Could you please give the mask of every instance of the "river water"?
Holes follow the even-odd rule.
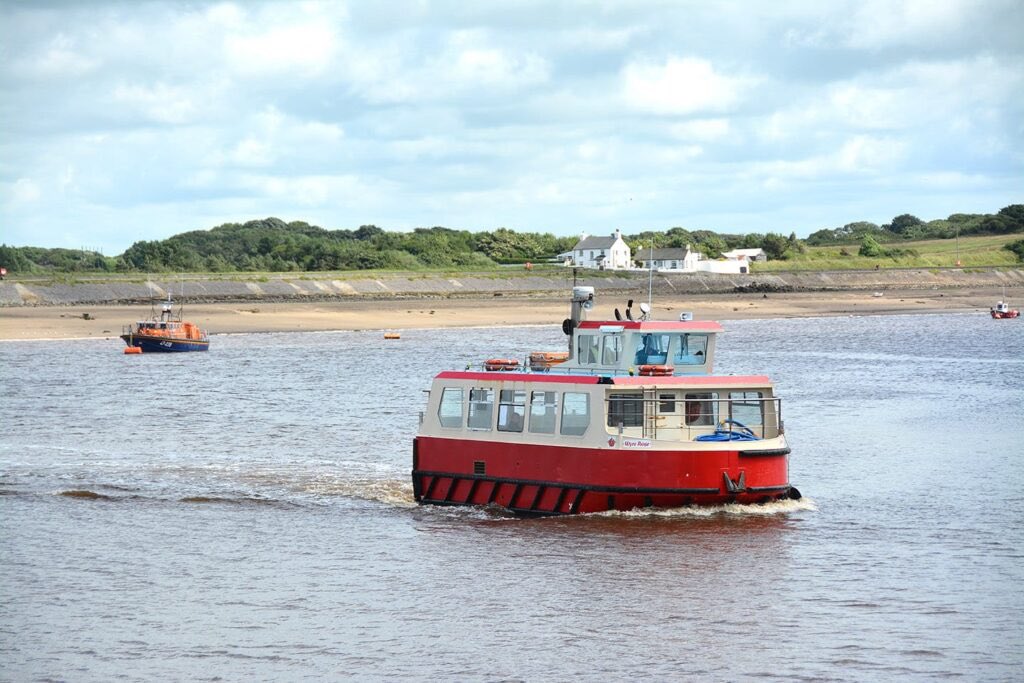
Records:
[[[430,380],[437,370],[564,344],[560,331],[545,327],[405,331],[401,340],[384,342],[379,331],[215,336],[209,354],[124,356],[119,340],[0,343],[0,680],[261,680],[330,679],[582,680],[779,679],[876,681],[895,677],[1018,680],[1024,670],[1024,388],[1024,324],[975,314],[729,321],[717,355],[719,372],[770,374],[779,388],[791,447],[791,477],[806,499],[757,507],[652,511],[524,521],[490,510],[417,507],[410,486],[411,441]]]

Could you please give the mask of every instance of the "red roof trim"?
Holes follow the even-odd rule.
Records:
[[[442,371],[434,379],[450,379],[455,380],[521,382],[539,384],[551,383],[570,384],[597,384],[600,377],[595,375],[577,375],[550,373],[506,372],[454,371]],[[763,386],[771,384],[769,377],[762,375],[743,376],[692,375],[688,376],[658,376],[654,377],[628,376],[611,377],[612,384],[629,386],[638,385],[726,386],[730,385]]]
[[[712,321],[624,321],[581,321],[577,329],[595,329],[605,326],[620,326],[625,329],[647,331],[678,330],[707,331],[722,331],[722,327],[719,323]]]
[[[748,385],[753,386],[770,385],[770,377],[763,375],[742,376],[738,375],[690,375],[688,376],[621,376],[613,378],[613,384],[618,385],[710,385],[714,386],[725,385]]]
[[[597,376],[587,375],[574,375],[524,372],[490,372],[468,371],[445,371],[438,374],[434,379],[450,379],[480,381],[498,381],[544,383],[595,384],[599,381]]]

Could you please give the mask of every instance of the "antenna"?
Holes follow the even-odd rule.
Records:
[[[649,277],[649,287],[648,310],[652,302],[653,278],[653,260],[654,242],[654,238],[653,233],[651,239]]]

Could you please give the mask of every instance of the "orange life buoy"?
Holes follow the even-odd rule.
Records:
[[[519,361],[514,359],[490,359],[484,362],[484,366],[487,371],[512,371],[519,367]]]
[[[637,369],[640,376],[667,376],[672,374],[674,370],[674,367],[670,365],[642,365]]]

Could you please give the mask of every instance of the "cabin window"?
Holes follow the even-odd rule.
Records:
[[[654,364],[666,364],[667,360],[667,353],[670,339],[670,335],[666,334],[643,334],[638,339],[634,362],[637,365]]]
[[[600,337],[593,335],[580,335],[578,338],[578,351],[577,355],[580,364],[596,364],[598,360]]]
[[[731,419],[735,420],[748,427],[760,426],[763,422],[763,410],[762,393],[753,391],[741,391],[729,393],[731,412]]]
[[[713,425],[717,424],[718,398],[718,393],[686,393],[685,398],[685,418],[687,426],[698,426]]]
[[[497,427],[498,431],[515,432],[522,432],[525,424],[526,402],[526,392],[518,390],[501,390],[499,396],[499,405]]]
[[[441,399],[438,411],[438,415],[441,426],[445,428],[461,428],[463,423],[463,388],[458,388],[448,387],[443,390]]]
[[[535,433],[554,434],[557,408],[557,392],[536,391],[531,394],[529,431]]]
[[[564,392],[563,399],[560,433],[564,435],[570,435],[579,436],[585,433],[589,424],[590,417],[589,394],[580,392]]]
[[[676,397],[674,393],[659,394],[659,413],[675,413]]]
[[[609,427],[637,427],[643,425],[643,399],[641,394],[636,393],[628,394],[610,394],[608,400],[608,419],[607,423]]]
[[[618,365],[621,353],[622,345],[622,337],[618,335],[605,335],[602,341],[602,365]]]
[[[493,406],[493,389],[476,388],[470,390],[469,403],[468,428],[476,430],[491,430]]]
[[[707,335],[682,334],[678,336],[673,357],[673,360],[676,365],[703,365],[706,361],[706,356],[708,337]]]

